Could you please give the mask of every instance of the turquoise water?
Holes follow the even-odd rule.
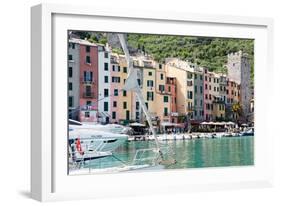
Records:
[[[166,159],[176,159],[176,164],[165,165],[163,169],[176,169],[191,168],[214,167],[235,166],[250,165],[254,165],[254,137],[227,137],[229,138],[213,139],[206,139],[184,140],[170,141],[162,142],[161,144],[163,148],[169,148],[174,154],[164,155]],[[90,161],[88,161],[83,167],[90,167],[93,169],[104,168],[118,166],[122,165],[121,161],[127,164],[131,163],[135,155],[136,149],[155,148],[155,141],[131,141],[133,142],[128,142],[118,148],[115,152],[113,157],[107,157]],[[143,158],[149,157],[153,155],[151,152],[143,153]],[[151,160],[146,160],[141,163],[151,164]]]

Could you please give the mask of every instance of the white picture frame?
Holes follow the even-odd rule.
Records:
[[[260,187],[270,187],[273,183],[273,142],[274,132],[270,130],[269,121],[272,102],[265,100],[264,96],[273,93],[273,83],[269,77],[274,76],[273,63],[273,23],[272,19],[267,18],[193,14],[172,12],[168,13],[158,11],[116,10],[108,8],[96,8],[84,6],[76,6],[52,4],[41,4],[31,8],[31,47],[32,51],[31,72],[31,92],[32,96],[31,103],[31,197],[37,200],[44,201],[107,197],[141,194],[173,193],[195,191],[205,191]],[[167,171],[153,172],[71,176],[67,175],[66,140],[58,138],[67,133],[66,109],[66,70],[57,68],[66,68],[67,34],[63,33],[69,29],[96,31],[102,31],[133,32],[175,34],[181,34],[203,36],[255,38],[255,147],[255,165],[247,167],[236,167],[193,169]],[[167,27],[174,28],[167,31]],[[65,40],[62,39],[65,34]]]

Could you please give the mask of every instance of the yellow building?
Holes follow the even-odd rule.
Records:
[[[119,108],[118,113],[119,111],[118,117],[119,115],[119,122],[127,124],[132,118],[132,92],[123,90],[124,91],[119,91],[118,96],[118,100]],[[128,72],[127,63],[125,58],[123,55],[119,55],[119,68],[118,68],[120,71],[120,82],[124,87]]]
[[[186,103],[187,111],[190,116],[191,119],[193,119],[194,113],[193,115],[194,107],[194,70],[192,68],[188,68],[186,72],[187,79],[186,83],[187,87],[187,96]]]
[[[131,107],[132,114],[131,116],[132,120],[137,122],[144,123],[145,118],[144,118],[142,109],[137,97],[137,96],[133,91],[132,93],[132,98],[131,103],[132,109]],[[137,80],[140,87],[142,90],[143,82],[143,66],[141,66],[141,62],[139,58],[135,57],[131,57],[133,58],[133,66],[136,71],[137,69]]]
[[[156,109],[156,114],[161,122],[170,122],[171,110],[171,105],[173,100],[171,97],[171,88],[167,87],[168,86],[166,80],[167,82],[166,70],[165,65],[157,63],[156,65],[155,63],[156,71],[156,97],[156,105],[157,105],[155,109]]]
[[[142,88],[143,97],[144,97],[147,108],[149,111],[153,120],[154,119],[157,117],[155,110],[156,112],[156,107],[157,105],[155,99],[156,101],[155,87],[156,89],[156,71],[154,61],[150,60],[142,60],[143,72],[142,70],[143,75]]]
[[[219,101],[213,101],[213,119],[216,120],[223,120],[225,117],[225,105],[221,100]]]
[[[142,94],[149,112],[150,112],[153,123],[156,124],[157,122],[157,116],[156,109],[157,111],[156,82],[156,69],[159,65],[159,64],[145,56],[139,56],[137,57],[133,57],[133,66],[138,72],[138,77],[137,81],[139,82],[140,87],[142,91]],[[144,123],[146,119],[135,94],[133,93],[131,97],[131,103],[132,117],[131,115],[132,120]]]
[[[209,84],[209,94],[211,95],[212,105],[211,103],[212,118],[210,119],[215,120],[223,120],[225,117],[225,104],[221,95],[220,90],[220,76],[219,74],[210,72],[210,80],[211,80]]]
[[[171,118],[172,106],[176,107],[175,106],[176,97],[175,93],[175,89],[176,85],[172,84],[171,81],[167,82],[166,68],[164,64],[159,63],[147,57],[142,56],[134,58],[134,68],[138,70],[140,82],[142,93],[146,103],[146,105],[151,115],[153,124],[160,126],[159,123],[162,122],[170,122]],[[139,107],[139,103],[138,105],[134,93],[133,96],[132,106],[133,110],[133,114],[136,113],[133,117],[133,119],[137,117],[140,112],[142,116],[142,123],[146,119],[142,111],[138,111]],[[173,109],[174,114],[177,109]],[[174,84],[177,81],[173,80]],[[175,96],[172,98],[172,94]]]

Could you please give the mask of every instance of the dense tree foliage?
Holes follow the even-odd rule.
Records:
[[[212,71],[226,71],[224,66],[227,62],[227,54],[232,52],[236,52],[240,50],[244,52],[248,53],[253,73],[253,69],[254,63],[253,59],[254,51],[254,41],[247,39],[214,38],[206,37],[194,37],[180,36],[158,35],[132,34],[128,34],[128,42],[131,47],[139,49],[153,56],[155,60],[162,62],[168,57],[177,57],[183,60],[187,60],[191,62],[199,65],[208,67]]]
[[[163,62],[169,57],[176,57],[183,60],[187,60],[198,65],[208,67],[212,71],[226,72],[225,64],[227,63],[227,54],[241,50],[244,52],[248,53],[251,66],[251,75],[252,81],[254,76],[254,40],[250,39],[217,38],[207,37],[174,36],[170,35],[160,35],[138,34],[127,34],[128,45],[132,50],[142,52],[151,55],[156,61]],[[105,44],[108,41],[106,33],[90,32],[76,32],[76,34],[93,42]],[[113,52],[122,53],[122,49],[113,44]]]

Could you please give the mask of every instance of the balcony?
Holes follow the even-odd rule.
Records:
[[[94,84],[94,82],[92,81],[82,81],[82,84]]]
[[[115,56],[111,56],[110,61],[112,64],[118,64],[119,63],[117,57]]]
[[[175,112],[167,112],[165,113],[164,111],[163,116],[166,117],[175,117],[179,116],[179,113]]]
[[[166,83],[167,84],[176,85],[176,83],[175,79],[169,78],[167,78]]]
[[[223,104],[224,102],[223,96],[214,96],[213,103],[216,103],[221,104],[219,103]]]
[[[187,86],[193,86],[193,82],[191,81],[187,81]]]
[[[170,116],[175,117],[179,116],[178,112],[172,112],[171,111]]]
[[[164,90],[159,90],[159,94],[166,95],[168,94],[168,92]]]
[[[194,111],[195,107],[194,109],[194,106],[187,106],[187,108],[186,108],[188,112]]]
[[[94,84],[94,81],[92,80],[87,80],[83,78],[80,78],[80,82],[84,84]]]
[[[83,98],[94,98],[94,96],[95,96],[93,92],[84,92],[82,95]]]
[[[143,61],[143,66],[146,68],[154,68],[153,65],[153,63],[151,62]]]
[[[138,62],[140,61],[134,60],[133,62],[133,66],[136,67],[141,67],[140,63]]]

